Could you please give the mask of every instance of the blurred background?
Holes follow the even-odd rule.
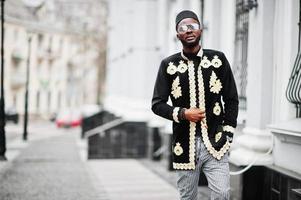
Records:
[[[176,37],[175,20],[176,14],[185,8],[196,12],[203,24],[202,48],[215,49],[224,52],[230,63],[236,82],[240,99],[238,124],[230,154],[231,184],[231,199],[256,200],[280,199],[285,200],[301,199],[301,63],[300,42],[301,0],[293,0],[155,0],[1,0],[1,39],[2,58],[1,63],[0,157],[7,162],[0,162],[0,199],[178,199],[176,188],[176,174],[171,168],[170,142],[172,131],[170,122],[155,115],[150,111],[153,88],[160,61],[166,57],[181,50],[181,44]],[[210,195],[205,176],[201,173],[199,185],[199,199],[209,199]],[[50,196],[51,191],[55,191],[58,196]],[[51,176],[57,184],[51,184]]]

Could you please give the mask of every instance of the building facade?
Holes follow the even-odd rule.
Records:
[[[87,1],[84,3],[81,1],[59,1],[53,0],[44,2],[40,8],[29,8],[20,0],[5,2],[5,88],[6,108],[13,107],[21,114],[24,112],[25,90],[27,63],[29,58],[29,112],[30,116],[47,117],[63,108],[70,107],[75,108],[83,104],[101,103],[101,91],[104,78],[105,46],[105,25],[106,8],[105,2]]]
[[[240,101],[239,128],[235,136],[230,155],[230,161],[237,171],[247,166],[251,166],[250,170],[241,175],[245,179],[242,184],[251,188],[240,188],[243,194],[236,198],[251,199],[297,199],[298,194],[295,189],[301,188],[301,162],[300,155],[301,151],[300,84],[301,80],[300,75],[300,0],[283,1],[279,0],[231,0],[225,1],[217,0],[113,0],[108,3],[109,17],[108,48],[105,108],[129,120],[147,121],[150,127],[159,127],[161,131],[167,133],[171,132],[170,123],[153,115],[150,110],[150,104],[154,82],[161,59],[180,50],[181,45],[176,37],[174,20],[177,13],[184,9],[191,9],[198,14],[203,24],[202,47],[224,51],[230,63],[236,80]],[[260,176],[258,186],[270,185],[260,191],[249,190],[262,196],[254,197],[245,190],[255,187],[247,174],[256,173],[258,168]],[[293,86],[288,88],[289,82],[294,82]],[[280,186],[274,189],[272,184]]]

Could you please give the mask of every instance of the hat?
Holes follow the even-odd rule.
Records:
[[[200,24],[199,20],[196,14],[193,12],[189,10],[186,10],[182,11],[179,13],[178,14],[176,17],[176,22],[175,20],[176,26],[176,30],[177,28],[177,27],[180,22],[181,21],[186,18],[192,18],[198,21],[199,25]]]

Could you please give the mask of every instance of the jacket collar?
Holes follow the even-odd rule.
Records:
[[[197,56],[201,58],[203,55],[203,51],[202,47],[201,47],[197,55]],[[184,54],[182,49],[181,54],[182,58],[186,60],[189,60]]]

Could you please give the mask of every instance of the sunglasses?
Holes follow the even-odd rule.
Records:
[[[198,30],[200,29],[200,25],[197,23],[192,23],[190,24],[186,24],[178,27],[178,32],[180,33],[184,33],[188,31],[189,28],[191,31]]]

